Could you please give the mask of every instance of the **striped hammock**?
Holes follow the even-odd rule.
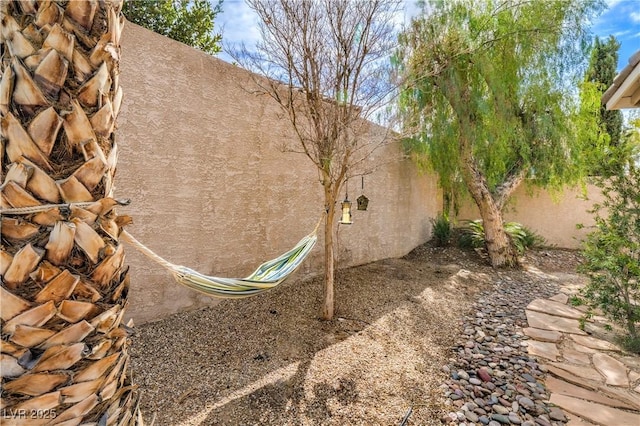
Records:
[[[122,231],[121,238],[129,243],[144,254],[170,271],[178,283],[186,287],[216,298],[232,299],[243,298],[259,294],[275,287],[287,279],[302,263],[313,248],[317,241],[317,231],[320,221],[314,231],[300,240],[293,248],[275,259],[266,262],[259,266],[252,274],[245,278],[224,278],[205,275],[187,267],[173,264],[165,260],[138,241],[126,231]]]

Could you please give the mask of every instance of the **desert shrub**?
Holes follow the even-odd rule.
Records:
[[[624,327],[629,335],[621,340],[628,342],[630,349],[640,346],[640,337],[637,326],[640,319],[640,172],[631,166],[629,170],[596,182],[603,194],[603,202],[594,205],[593,211],[595,223],[593,231],[588,234],[583,244],[584,261],[580,269],[589,277],[589,281],[581,293],[589,306],[600,309],[612,320]]]
[[[509,235],[515,247],[520,254],[524,253],[528,249],[544,245],[546,241],[544,238],[530,229],[516,222],[507,222],[504,226],[505,230]],[[458,241],[459,248],[480,248],[485,246],[485,234],[482,220],[478,219],[467,222],[466,226],[462,229]]]
[[[485,243],[484,234],[484,230],[482,220],[478,219],[479,220],[473,220],[467,221],[464,227],[462,227],[458,241],[459,247],[464,248],[479,248],[484,247]]]
[[[452,226],[450,221],[447,215],[441,213],[436,216],[436,218],[430,219],[433,227],[432,232],[432,238],[436,246],[445,246],[449,245],[451,237],[452,231]]]

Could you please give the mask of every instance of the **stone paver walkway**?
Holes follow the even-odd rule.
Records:
[[[527,349],[530,355],[536,356],[542,362],[546,361],[548,374],[544,384],[550,394],[549,402],[563,409],[569,420],[567,426],[595,425],[608,426],[640,426],[640,372],[625,364],[622,350],[609,342],[589,336],[579,326],[579,319],[584,313],[568,304],[569,299],[564,292],[547,299],[536,299],[527,306],[526,313],[529,326],[522,331],[530,338]]]

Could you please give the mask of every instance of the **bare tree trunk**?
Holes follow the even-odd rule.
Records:
[[[332,320],[334,315],[334,235],[335,201],[335,195],[332,190],[330,183],[325,181],[324,187],[325,193],[325,200],[327,211],[327,215],[325,225],[324,241],[325,255],[325,271],[323,293],[323,302],[321,316],[322,320]]]

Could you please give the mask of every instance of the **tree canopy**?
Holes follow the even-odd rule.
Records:
[[[153,31],[213,55],[221,52],[221,34],[214,33],[214,22],[217,14],[221,12],[222,0],[214,6],[208,0],[141,0],[139,1],[128,1],[124,3],[123,12],[128,20]]]
[[[627,160],[615,157],[620,155],[622,151],[614,148],[620,147],[622,140],[622,126],[623,122],[621,110],[607,110],[605,105],[598,101],[598,107],[595,112],[597,116],[595,124],[598,128],[591,131],[590,153],[589,157],[592,164],[589,166],[591,175],[609,175],[616,172],[612,169],[621,167]],[[581,97],[585,97],[589,91],[593,91],[595,96],[600,99],[602,95],[611,85],[616,75],[617,70],[619,43],[612,34],[603,42],[596,36],[591,54],[588,68],[585,74],[585,81],[582,86]]]
[[[557,187],[576,180],[584,174],[583,144],[577,131],[578,105],[577,87],[583,76],[589,42],[588,25],[601,7],[599,2],[578,0],[537,2],[518,0],[499,1],[485,0],[450,1],[425,4],[423,14],[415,19],[401,37],[401,47],[395,60],[402,79],[399,108],[408,144],[420,164],[435,170],[444,189],[456,193],[467,189],[478,206],[485,222],[490,219],[502,225],[501,211],[510,196],[524,179],[536,185]],[[493,224],[484,224],[492,263],[513,264],[513,252],[498,257],[496,250],[505,252],[504,242],[498,243],[493,239],[508,241],[502,230],[494,229],[498,236],[488,235]]]

